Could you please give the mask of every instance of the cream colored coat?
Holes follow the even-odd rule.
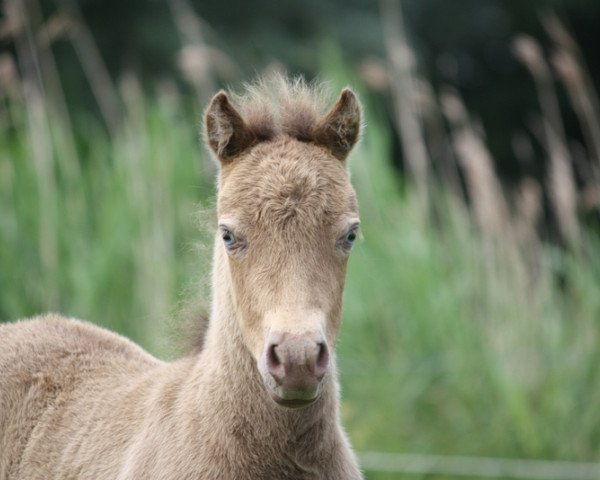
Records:
[[[333,351],[339,328],[345,259],[335,244],[341,219],[356,214],[356,203],[342,162],[358,137],[359,108],[353,93],[346,91],[332,112],[322,119],[299,115],[297,121],[271,119],[239,120],[224,94],[217,95],[207,113],[207,139],[222,164],[219,186],[219,217],[230,219],[245,212],[239,207],[257,199],[256,192],[236,188],[242,177],[251,178],[253,170],[263,177],[271,165],[277,165],[271,185],[277,187],[266,218],[274,232],[296,225],[312,232],[325,251],[294,247],[290,242],[296,235],[283,235],[269,247],[279,274],[259,275],[251,262],[228,256],[220,237],[216,237],[213,276],[213,308],[204,346],[199,353],[171,363],[162,362],[123,337],[77,320],[48,315],[0,327],[0,480],[213,479],[305,479],[350,480],[363,478],[339,421],[339,393],[334,361],[324,379],[320,396],[313,404],[298,410],[284,408],[271,401],[257,366],[264,331],[272,317],[282,324],[301,328],[304,312],[318,304],[323,330]],[[303,93],[293,111],[306,114],[311,90],[301,84],[280,83],[280,96]],[[294,264],[319,269],[318,275],[294,274],[284,268],[286,257]],[[246,295],[242,290],[250,285],[270,294]],[[323,215],[336,215],[324,223],[315,219],[317,205]],[[260,237],[249,229],[244,233],[258,245]],[[302,125],[312,129],[312,137],[302,134]],[[293,305],[293,315],[287,313],[285,305]],[[271,129],[271,137],[259,128]]]

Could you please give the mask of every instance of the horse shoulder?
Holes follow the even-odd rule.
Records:
[[[0,478],[23,477],[23,467],[33,471],[40,465],[56,463],[60,450],[66,448],[73,439],[64,434],[76,432],[81,419],[93,414],[94,395],[98,395],[104,390],[103,386],[114,382],[113,378],[127,378],[131,373],[154,369],[162,363],[131,342],[115,334],[83,322],[54,315],[48,315],[0,326]],[[87,411],[82,406],[75,416],[68,417],[64,414],[80,397],[87,398]],[[34,458],[30,465],[24,465],[28,458]],[[61,428],[52,432],[59,424]]]

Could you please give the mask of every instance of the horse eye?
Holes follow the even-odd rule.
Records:
[[[233,233],[228,230],[223,230],[222,234],[222,238],[224,243],[227,248],[231,248],[236,242],[235,235],[234,237]]]
[[[353,245],[357,237],[358,233],[358,226],[353,226],[351,230],[347,232],[347,233],[342,239],[342,246],[344,249],[349,251]]]

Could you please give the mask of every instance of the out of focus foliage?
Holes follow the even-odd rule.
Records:
[[[595,53],[598,40],[597,26],[600,21],[600,3],[590,0],[538,0],[534,2],[511,2],[495,0],[461,0],[457,2],[438,0],[403,0],[404,20],[411,44],[415,51],[417,70],[437,88],[445,83],[459,88],[468,107],[478,114],[486,128],[487,141],[502,177],[512,181],[526,173],[541,174],[543,167],[539,160],[524,165],[516,160],[510,148],[514,131],[527,129],[528,114],[537,110],[535,93],[526,73],[511,54],[511,39],[515,34],[526,33],[549,45],[539,16],[550,10],[556,11],[569,27],[582,51],[596,85],[600,82],[600,57]],[[209,63],[217,83],[233,83],[251,78],[269,64],[278,63],[295,72],[301,72],[313,76],[321,73],[320,54],[324,41],[330,41],[339,46],[353,69],[359,73],[386,56],[380,18],[381,2],[356,0],[307,1],[283,0],[228,1],[224,2],[190,0],[189,5],[201,20],[202,38],[208,47],[207,57],[196,60]],[[181,3],[177,0],[45,0],[39,4],[40,15],[48,19],[62,10],[77,8],[94,38],[110,72],[115,76],[132,69],[147,83],[168,76],[181,74],[178,65],[185,40],[172,12]],[[52,46],[72,104],[91,106],[90,91],[84,85],[76,57],[68,42],[59,38]],[[575,137],[579,136],[575,117],[564,96],[560,99],[566,116],[566,130]],[[398,145],[393,153],[397,164],[403,163]],[[8,37],[0,35],[4,40],[0,48],[11,48]],[[385,98],[385,89],[379,92]],[[23,2],[34,6],[36,2]]]
[[[84,318],[128,335],[156,354],[173,355],[166,342],[176,329],[195,336],[206,308],[211,236],[215,166],[201,146],[198,131],[204,103],[222,84],[236,85],[271,67],[328,79],[336,89],[351,83],[364,103],[367,129],[349,163],[359,198],[364,239],[358,243],[349,263],[343,327],[338,349],[343,386],[342,415],[354,445],[360,450],[597,461],[600,441],[600,242],[595,221],[600,210],[600,128],[598,100],[599,61],[596,52],[600,3],[580,1],[503,2],[499,1],[283,1],[223,2],[82,0],[78,1],[0,0],[0,322],[51,310]],[[415,478],[404,474],[368,472],[371,479]]]

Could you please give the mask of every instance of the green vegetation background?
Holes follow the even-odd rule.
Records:
[[[536,240],[534,257],[508,239],[490,240],[479,229],[468,204],[437,182],[429,193],[435,215],[426,212],[416,189],[391,165],[391,129],[384,109],[369,92],[362,91],[367,126],[364,139],[350,159],[353,182],[358,192],[364,237],[352,253],[345,294],[344,324],[338,350],[343,390],[343,421],[357,450],[593,461],[600,457],[600,248],[597,235],[584,225],[580,249],[567,249]],[[97,115],[79,110],[67,116],[49,90],[45,95],[23,83],[23,93],[4,91],[0,122],[0,321],[9,321],[50,310],[86,319],[127,335],[161,357],[175,356],[196,333],[195,320],[207,305],[212,233],[213,182],[216,168],[198,139],[201,109],[194,96],[170,81],[148,89],[133,73],[119,81],[117,95],[123,106],[123,122],[112,130]],[[349,83],[361,90],[361,86],[337,48],[323,45],[316,69],[337,88]],[[368,472],[368,479],[415,477]]]

